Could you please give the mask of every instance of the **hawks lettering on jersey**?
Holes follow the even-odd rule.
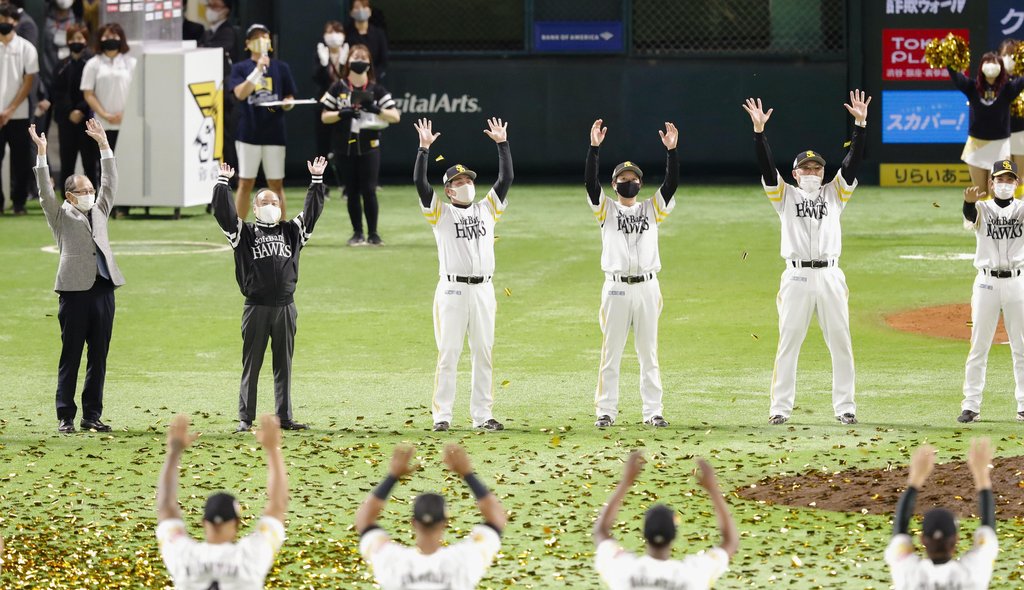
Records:
[[[974,266],[979,269],[1011,269],[1024,268],[1024,238],[1024,210],[1024,203],[1014,199],[1007,207],[1001,207],[991,198],[976,203],[977,217],[974,225],[977,245]]]
[[[255,238],[251,247],[253,259],[256,260],[272,256],[277,256],[289,259],[292,255],[292,249],[285,239],[284,234],[264,234]]]
[[[626,275],[637,275],[660,271],[661,267],[658,240],[658,227],[668,216],[675,207],[676,199],[671,199],[666,203],[659,189],[652,198],[629,207],[623,206],[616,200],[607,197],[603,190],[596,206],[588,197],[588,202],[601,229],[602,243],[601,265],[603,272]],[[610,216],[614,223],[608,222]]]
[[[1003,239],[1021,238],[1022,234],[1022,224],[1020,220],[1002,216],[998,216],[986,222],[986,237],[998,240]]]
[[[858,183],[847,183],[840,170],[830,182],[823,184],[817,193],[809,194],[792,185],[782,181],[782,176],[776,171],[778,184],[772,185],[762,184],[767,197],[780,217],[782,228],[782,236],[780,252],[783,259],[794,260],[839,259],[842,250],[840,217]]]
[[[438,249],[439,275],[478,276],[493,276],[495,266],[494,249],[494,228],[506,208],[506,202],[501,201],[491,188],[484,199],[473,203],[467,208],[456,207],[450,203],[442,202],[435,191],[432,195],[430,205],[425,208],[420,201],[422,214],[432,227]]]

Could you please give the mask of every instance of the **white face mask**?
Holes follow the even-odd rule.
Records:
[[[1016,188],[1015,184],[1011,183],[994,183],[993,191],[996,198],[1005,200],[1013,198]]]
[[[256,219],[262,223],[275,224],[279,222],[281,217],[281,208],[275,205],[265,205],[254,207],[254,214]]]
[[[74,0],[57,0],[57,4],[60,9],[65,10],[70,9],[73,4]]]
[[[335,32],[325,33],[323,39],[324,37],[324,42],[328,47],[337,48],[341,47],[344,43],[345,37],[343,33]]]
[[[90,194],[75,195],[76,199],[76,203],[74,205],[77,209],[84,213],[88,213],[93,208],[95,204],[96,195],[93,193],[88,193]]]
[[[455,192],[455,196],[450,197],[452,200],[462,204],[469,204],[473,202],[475,198],[475,185],[471,183],[467,183],[456,187],[450,187]]]
[[[368,8],[360,8],[358,9],[354,9],[351,13],[352,18],[359,22],[364,22],[369,20],[372,11]]]
[[[226,16],[226,11],[216,10],[215,9],[207,8],[205,12],[205,16],[207,23],[213,25],[225,20]]]
[[[808,193],[815,193],[820,189],[822,182],[822,177],[815,174],[808,174],[806,175],[800,175],[798,179],[798,183],[801,190]]]
[[[998,77],[1001,71],[1001,66],[996,63],[989,62],[982,65],[982,72],[985,77],[989,78],[993,78]]]

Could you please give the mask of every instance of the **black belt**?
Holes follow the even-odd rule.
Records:
[[[991,277],[998,278],[1009,278],[1016,277],[1021,275],[1022,271],[1021,269],[1005,270],[985,269],[981,269],[983,273]]]
[[[789,262],[795,268],[823,268],[833,266],[835,262],[828,260],[793,260]]]
[[[655,278],[656,273],[648,273],[643,275],[630,276],[618,275],[612,275],[612,280],[629,284],[641,283]]]
[[[447,275],[447,279],[450,281],[471,284],[481,284],[489,281],[491,277],[487,276],[465,276]]]

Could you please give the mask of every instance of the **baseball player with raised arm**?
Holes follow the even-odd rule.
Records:
[[[908,530],[918,492],[932,471],[935,460],[935,449],[925,444],[912,455],[907,488],[898,501],[893,527],[893,536],[885,552],[885,561],[889,565],[896,590],[983,590],[989,587],[995,559],[998,553],[998,538],[995,531],[995,505],[990,474],[992,454],[990,441],[984,438],[971,440],[967,461],[978,495],[980,525],[974,534],[973,548],[957,559],[958,526],[955,516],[944,508],[934,508],[924,515],[920,540],[925,547],[926,557],[918,555]]]
[[[1024,204],[1013,197],[1020,183],[1016,164],[1010,160],[999,160],[992,168],[988,189],[993,198],[984,200],[985,192],[976,186],[968,187],[964,194],[963,216],[975,229],[977,246],[974,264],[978,271],[974,283],[971,302],[972,316],[971,347],[966,363],[963,391],[962,411],[957,420],[963,424],[980,420],[980,409],[985,382],[988,356],[1001,311],[1009,338],[1014,372],[1017,421],[1024,421],[1024,275]]]
[[[855,375],[848,307],[849,292],[844,272],[837,266],[842,249],[840,217],[857,185],[856,176],[863,158],[867,112],[871,100],[862,90],[850,91],[850,104],[843,105],[854,118],[855,125],[848,153],[840,169],[829,183],[823,183],[826,162],[819,152],[808,150],[799,152],[793,162],[792,176],[797,186],[785,182],[776,167],[763,129],[774,109],[763,111],[761,99],[748,99],[742,107],[750,116],[753,123],[755,145],[764,191],[781,220],[781,256],[786,262],[777,299],[779,318],[779,338],[770,391],[769,423],[779,425],[789,420],[795,401],[797,362],[812,316],[816,315],[832,359],[833,378],[832,401],[836,419],[844,424],[856,424]]]
[[[361,538],[359,548],[364,559],[371,567],[376,581],[383,590],[470,590],[477,586],[500,549],[501,535],[507,521],[507,515],[500,502],[475,475],[466,451],[458,444],[447,444],[444,449],[443,459],[446,466],[464,480],[474,495],[485,522],[474,527],[466,538],[454,544],[445,546],[443,540],[448,521],[444,498],[434,492],[418,495],[413,503],[412,525],[415,533],[415,547],[406,547],[394,541],[377,523],[392,489],[399,480],[416,469],[410,462],[414,452],[413,446],[404,445],[396,446],[390,463],[388,475],[366,499],[356,513],[355,526]]]
[[[280,446],[281,432],[277,417],[263,414],[255,436],[267,454],[267,503],[254,531],[238,540],[240,507],[236,499],[228,493],[218,492],[209,496],[204,509],[203,524],[205,541],[195,541],[187,532],[177,498],[180,460],[184,450],[199,437],[189,433],[189,418],[180,414],[172,419],[168,432],[168,453],[157,487],[158,526],[156,532],[162,558],[177,590],[255,590],[263,588],[265,579],[284,540],[284,520],[288,503],[288,486],[286,470]]]
[[[677,560],[671,559],[672,545],[676,535],[676,513],[663,504],[655,504],[645,513],[643,534],[646,540],[646,553],[638,556],[624,549],[610,534],[626,494],[634,483],[644,464],[644,459],[639,451],[633,451],[627,460],[623,477],[594,524],[593,537],[596,545],[595,564],[598,573],[611,590],[673,589],[708,588],[726,571],[730,560],[738,549],[739,539],[736,527],[719,487],[714,470],[705,459],[697,459],[698,484],[707,491],[712,501],[722,539],[720,546]]]
[[[597,119],[590,130],[590,147],[585,168],[585,182],[590,206],[601,231],[602,244],[601,267],[605,274],[599,316],[601,330],[603,334],[598,379],[595,396],[596,416],[595,426],[603,428],[613,425],[618,415],[619,376],[622,353],[631,327],[639,363],[643,422],[656,427],[669,426],[663,415],[663,392],[657,354],[658,324],[663,302],[657,275],[661,268],[657,229],[675,207],[674,194],[678,185],[677,128],[669,122],[659,134],[666,149],[666,170],[664,182],[651,199],[638,203],[637,198],[643,184],[643,171],[632,161],[622,162],[615,167],[611,178],[616,199],[608,198],[599,181],[599,150],[607,132],[602,119]]]
[[[438,250],[439,281],[435,291],[433,311],[435,339],[439,350],[432,403],[433,431],[447,431],[451,425],[455,395],[457,368],[467,331],[472,364],[470,412],[474,427],[491,431],[503,430],[504,426],[493,417],[493,350],[496,303],[492,278],[495,270],[494,229],[506,208],[508,191],[513,180],[513,167],[507,135],[507,123],[492,117],[484,133],[497,144],[499,163],[498,178],[482,201],[474,202],[476,173],[460,164],[450,167],[443,176],[444,192],[450,202],[443,202],[430,185],[427,176],[429,148],[441,133],[433,133],[431,120],[420,119],[415,125],[420,140],[414,170],[414,178],[423,215],[432,227]]]

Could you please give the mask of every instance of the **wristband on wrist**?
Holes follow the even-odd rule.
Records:
[[[478,479],[474,473],[469,473],[464,478],[465,481],[470,488],[476,499],[479,500],[487,496],[490,492],[484,484]]]
[[[374,490],[372,494],[380,500],[387,500],[394,486],[398,480],[397,478],[389,474]]]

